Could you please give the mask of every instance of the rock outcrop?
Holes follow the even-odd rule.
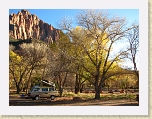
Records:
[[[26,10],[22,10],[15,14],[13,13],[9,15],[9,35],[15,39],[20,39],[25,40],[27,39],[34,38],[42,40],[48,43],[51,43],[59,39],[59,34],[60,30],[56,29],[51,25],[48,25],[50,24],[44,22],[40,19],[34,14],[32,14],[28,11]]]

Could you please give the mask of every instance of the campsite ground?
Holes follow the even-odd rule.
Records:
[[[83,94],[75,95],[71,93],[72,94],[64,94],[63,97],[56,97],[55,100],[45,99],[35,100],[33,101],[32,99],[28,98],[21,98],[20,95],[10,95],[9,98],[9,105],[12,106],[139,106],[138,102],[135,99],[135,93],[133,94],[126,94],[128,95],[122,94],[101,94],[101,98],[102,99],[98,100],[93,99],[94,94]]]

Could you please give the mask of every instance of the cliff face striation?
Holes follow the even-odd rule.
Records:
[[[24,40],[32,38],[36,38],[37,39],[42,40],[48,43],[51,43],[59,39],[59,34],[60,30],[56,29],[51,25],[48,25],[50,24],[44,22],[38,18],[35,14],[31,14],[29,11],[25,10],[22,10],[17,13],[18,14],[13,14],[13,13],[9,15],[9,35],[15,39],[19,39]]]

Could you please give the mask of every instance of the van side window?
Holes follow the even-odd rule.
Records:
[[[48,88],[42,88],[42,91],[48,91]]]
[[[49,88],[49,91],[54,91],[54,88]]]

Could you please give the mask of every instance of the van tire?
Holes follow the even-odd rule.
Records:
[[[37,96],[39,95],[35,96],[35,100],[39,100],[39,96]]]
[[[50,98],[52,99],[50,100],[52,100],[56,99],[55,98],[54,94],[53,96],[52,94]]]
[[[32,98],[32,100],[35,100],[35,98]]]

